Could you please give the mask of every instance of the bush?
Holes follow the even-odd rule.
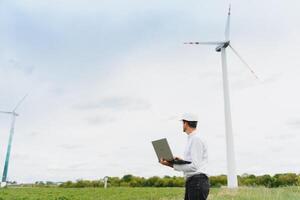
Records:
[[[183,177],[179,177],[173,176],[174,177],[167,176],[161,177],[155,176],[147,178],[138,177],[128,174],[129,175],[124,175],[121,179],[117,177],[109,177],[108,182],[108,187],[170,187],[184,187],[185,183],[185,179]],[[263,175],[259,176],[244,174],[242,176],[238,176],[238,181],[240,186],[257,186],[272,187],[289,186],[293,186],[300,185],[300,176],[293,173],[288,173],[284,174],[277,174],[273,176],[267,175]],[[76,182],[68,181],[63,183],[58,187],[71,188],[96,187],[104,187],[104,183],[100,180],[88,181],[90,180],[77,180]],[[220,175],[218,176],[210,176],[210,183],[211,187],[221,187],[227,185],[227,175]],[[44,184],[40,182],[36,182],[36,186],[43,186]]]

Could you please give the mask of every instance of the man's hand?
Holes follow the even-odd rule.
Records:
[[[162,158],[161,158],[159,162],[163,165],[170,167],[172,167],[173,169],[173,164],[172,164],[168,161]]]
[[[182,158],[178,157],[174,157],[175,160],[184,160]]]

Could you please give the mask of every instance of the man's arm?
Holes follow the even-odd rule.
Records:
[[[193,172],[198,170],[202,157],[203,151],[203,143],[199,140],[195,140],[192,142],[191,151],[192,163],[190,164],[184,164],[182,165],[174,164],[173,168],[177,171],[189,172]]]

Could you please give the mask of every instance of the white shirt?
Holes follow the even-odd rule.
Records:
[[[192,163],[190,164],[184,164],[182,165],[174,164],[173,168],[177,171],[182,171],[184,174],[185,178],[187,178],[193,176],[193,175],[202,173],[207,174],[206,168],[207,166],[208,160],[207,147],[205,143],[202,139],[197,136],[197,132],[195,129],[195,131],[188,135],[187,143],[186,145],[183,159]]]

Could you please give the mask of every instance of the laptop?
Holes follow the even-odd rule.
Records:
[[[159,161],[160,161],[161,157],[162,158],[168,161],[172,164],[189,164],[192,162],[183,160],[175,159],[174,158],[170,148],[166,138],[165,138],[157,140],[151,142],[153,146]]]

